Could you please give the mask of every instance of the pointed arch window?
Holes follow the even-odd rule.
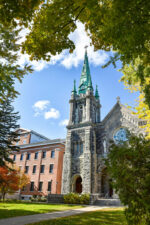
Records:
[[[74,156],[78,156],[82,154],[83,154],[83,142],[75,142],[73,143],[72,152],[73,157]]]

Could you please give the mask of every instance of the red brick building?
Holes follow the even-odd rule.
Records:
[[[23,171],[30,177],[30,184],[23,188],[21,192],[21,199],[27,199],[34,195],[42,195],[46,196],[50,193],[55,194],[60,194],[61,192],[62,171],[63,167],[63,158],[65,147],[65,139],[57,139],[51,140],[39,134],[34,131],[31,131],[23,129],[20,129],[17,131],[20,135],[20,139],[18,143],[15,143],[20,146],[20,151],[13,155],[14,159],[17,166]]]

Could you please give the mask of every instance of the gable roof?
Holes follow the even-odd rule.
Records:
[[[127,113],[131,115],[131,117],[132,117],[138,121],[140,121],[140,120],[137,115],[133,114],[133,111],[132,110],[128,108],[124,105],[120,103],[120,99],[119,101],[118,98],[116,103],[104,118],[102,121],[102,123],[106,123],[104,122],[112,115],[113,111],[114,111],[118,108],[120,108],[120,111],[124,111],[123,110],[127,112]]]

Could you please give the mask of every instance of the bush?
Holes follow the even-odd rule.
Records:
[[[34,202],[46,202],[47,201],[47,197],[43,196],[34,196],[34,194],[31,198],[31,201]]]
[[[64,195],[64,202],[70,204],[89,204],[90,196],[89,194],[82,194],[80,195],[76,193],[71,193]]]

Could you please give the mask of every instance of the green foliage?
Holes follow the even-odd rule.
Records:
[[[30,202],[47,202],[47,197],[45,196],[32,196],[30,200],[32,201]]]
[[[136,79],[140,79],[141,85],[145,82],[145,69],[150,66],[150,43],[149,39],[150,35],[150,18],[149,14],[150,10],[150,0],[141,0],[123,0],[125,1],[115,0],[110,1],[108,0],[82,0],[78,1],[72,0],[56,0],[54,1],[48,1],[44,4],[42,4],[40,10],[35,15],[32,26],[30,28],[31,31],[23,45],[23,52],[27,52],[31,57],[32,61],[34,59],[39,60],[41,59],[50,60],[51,55],[59,54],[63,50],[68,48],[71,53],[75,47],[73,42],[69,39],[69,34],[76,29],[76,22],[79,21],[85,24],[85,28],[91,39],[91,42],[94,46],[95,50],[104,49],[102,50],[109,51],[113,49],[114,55],[110,57],[110,61],[106,65],[111,63],[115,66],[117,60],[121,60],[123,67],[131,63],[134,65],[136,59],[140,57],[141,63],[136,73]],[[143,88],[147,102],[149,102],[150,96],[150,88],[148,86]]]
[[[143,136],[138,137],[131,135],[128,141],[121,143],[117,145],[112,142],[108,156],[108,159],[106,159],[106,164],[108,168],[109,173],[113,180],[113,186],[119,195],[119,197],[123,204],[128,206],[125,211],[126,217],[129,225],[146,225],[150,224],[150,197],[149,193],[150,187],[150,140],[146,140]]]
[[[2,167],[6,165],[6,162],[13,163],[13,161],[10,157],[10,155],[19,150],[19,147],[14,145],[14,144],[18,139],[18,135],[15,131],[18,127],[19,129],[19,125],[17,125],[17,121],[18,121],[20,117],[19,117],[17,112],[14,112],[14,109],[12,105],[11,106],[12,100],[9,98],[2,102],[0,102],[0,168],[2,165]]]
[[[17,43],[19,38],[18,36],[20,30],[15,30],[11,27],[4,27],[1,23],[0,26],[0,39],[2,40],[0,43],[0,55],[2,59],[2,61],[0,61],[0,101],[4,100],[7,96],[11,97],[12,98],[16,97],[18,93],[14,88],[15,79],[17,79],[21,82],[24,75],[29,72],[32,72],[30,66],[26,65],[23,67],[17,64],[18,54],[20,47],[21,46]]]
[[[64,202],[70,204],[89,204],[90,196],[89,194],[82,194],[80,195],[76,193],[71,193],[64,195]]]
[[[43,0],[5,0],[1,0],[0,3],[0,23],[6,26],[12,25],[13,26],[17,26],[18,22],[20,24],[18,25],[23,25],[27,26],[27,24],[32,18],[35,12],[35,10],[37,10],[39,6],[43,1]],[[16,21],[17,20],[19,21]]]
[[[0,46],[0,58],[1,56],[0,65],[0,101],[4,99],[5,99],[6,95],[13,98],[17,96],[17,92],[14,88],[14,84],[16,79],[17,79],[21,82],[22,79],[25,74],[32,71],[30,67],[30,66],[25,65],[21,67],[21,66],[17,64],[18,56],[19,58],[19,53],[21,50],[21,44],[19,44],[19,33],[26,25],[26,28],[28,24],[31,20],[35,12],[39,5],[42,1],[40,0],[35,0],[37,1],[31,0],[1,0],[0,3],[0,41],[1,39]]]
[[[30,60],[38,60],[43,59],[49,61],[52,55],[56,55],[60,53],[65,49],[69,49],[69,52],[73,52],[75,46],[69,35],[76,29],[76,22],[79,21],[85,24],[85,28],[91,39],[91,42],[96,50],[102,49],[106,51],[114,50],[107,65],[111,63],[115,66],[117,61],[121,59],[123,67],[129,64],[134,65],[136,59],[140,58],[140,64],[135,74],[135,78],[140,81],[140,84],[145,95],[145,100],[150,107],[150,84],[145,85],[147,76],[149,77],[150,59],[150,43],[149,39],[150,35],[150,18],[149,14],[150,10],[150,0],[128,0],[124,1],[116,0],[108,1],[110,0],[82,0],[78,1],[72,0],[56,0],[52,1],[32,0],[1,0],[0,5],[0,35],[2,42],[0,42],[0,54],[4,60],[0,65],[0,91],[0,98],[1,100],[6,89],[14,98],[17,94],[14,88],[14,79],[18,78],[21,82],[22,77],[28,72],[31,72],[31,68],[26,66],[22,69],[18,64],[16,66],[18,50],[30,55]],[[18,29],[17,25],[19,25],[22,30],[23,27],[28,27],[30,31],[24,43],[19,45],[16,41]],[[15,53],[14,56],[11,50]],[[8,54],[6,57],[4,53]]]

